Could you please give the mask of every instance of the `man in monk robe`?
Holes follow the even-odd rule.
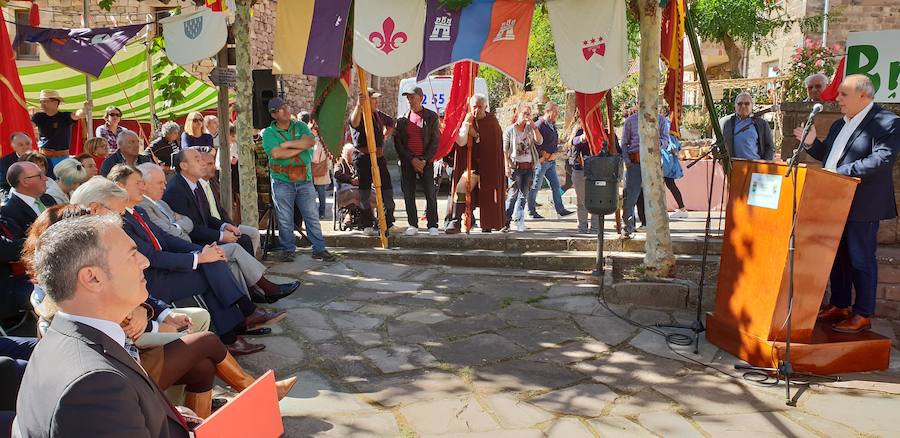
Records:
[[[487,97],[477,93],[469,99],[469,111],[460,129],[455,148],[455,165],[452,178],[456,188],[451,211],[452,218],[445,232],[449,234],[459,233],[463,228],[462,218],[466,210],[466,196],[470,183],[468,176],[468,144],[472,144],[471,201],[468,214],[476,207],[480,207],[480,225],[483,232],[503,229],[505,222],[505,187],[504,164],[502,153],[502,130],[494,114],[486,112]]]

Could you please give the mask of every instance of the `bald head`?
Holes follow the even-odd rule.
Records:
[[[35,198],[39,197],[45,193],[47,178],[41,168],[34,163],[26,161],[21,161],[13,164],[9,167],[6,175],[8,184],[12,187],[19,193]]]
[[[11,134],[9,140],[12,148],[18,157],[20,157],[29,152],[33,151],[32,145],[32,141],[30,137],[24,132],[19,131]]]
[[[851,75],[846,77],[840,85],[837,100],[843,114],[851,118],[855,116],[866,107],[873,102],[875,90],[873,85],[868,76],[862,75]]]

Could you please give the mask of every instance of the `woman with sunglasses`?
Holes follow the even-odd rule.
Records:
[[[121,122],[122,112],[118,107],[113,106],[107,108],[104,119],[105,123],[97,127],[95,131],[95,136],[106,140],[108,147],[108,154],[113,154],[118,150],[117,139],[118,134],[126,129],[118,125]]]
[[[204,116],[198,112],[190,112],[186,118],[184,128],[181,137],[181,148],[183,149],[196,146],[205,147],[212,149],[214,145],[214,140],[211,134],[204,132]]]

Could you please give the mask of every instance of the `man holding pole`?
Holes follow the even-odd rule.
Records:
[[[362,93],[360,92],[356,105],[350,115],[349,121],[353,143],[356,149],[353,155],[353,161],[359,180],[360,203],[362,212],[360,221],[366,235],[373,236],[377,234],[374,229],[375,218],[371,208],[370,199],[372,191],[373,179],[371,159],[368,149],[366,133],[362,119]],[[395,208],[391,179],[383,153],[383,149],[385,136],[390,134],[392,127],[386,126],[384,121],[375,107],[380,94],[372,89],[367,89],[371,104],[374,141],[376,149],[377,168],[380,175],[382,185],[381,190],[385,213],[386,232],[399,233],[403,231],[401,228],[392,226],[395,220],[393,213]]]
[[[51,168],[64,159],[69,157],[69,152],[71,137],[71,127],[74,122],[90,116],[92,109],[92,101],[88,100],[84,103],[83,107],[75,112],[59,112],[59,105],[64,101],[56,90],[41,90],[40,97],[41,112],[36,112],[32,117],[32,122],[38,129],[38,145],[42,153],[48,157]]]
[[[426,202],[426,215],[429,235],[438,235],[438,223],[436,189],[433,179],[433,158],[440,140],[440,123],[437,113],[423,107],[424,92],[421,88],[414,85],[401,94],[408,99],[410,109],[404,117],[398,118],[393,136],[395,147],[400,159],[401,181],[409,224],[405,234],[409,236],[415,235],[418,230],[418,215],[416,207],[416,184],[417,180],[422,184]]]

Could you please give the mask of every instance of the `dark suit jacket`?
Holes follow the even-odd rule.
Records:
[[[155,437],[162,438],[189,437],[188,432],[166,404],[165,396],[124,349],[105,334],[89,326],[56,317],[34,351],[23,378],[16,409],[17,417],[12,436],[17,437],[79,438],[88,437]]]
[[[18,231],[22,234],[15,236],[20,238],[25,236],[30,225],[36,220],[38,216],[36,212],[18,196],[11,195],[4,205],[0,209],[0,215],[12,222],[18,227]],[[56,205],[54,198],[48,194],[44,194],[39,198],[46,207]]]
[[[856,190],[847,221],[875,221],[897,217],[892,171],[900,146],[900,118],[891,112],[875,104],[850,137],[836,168],[837,173],[862,179]],[[834,142],[846,122],[841,118],[833,123],[824,141],[816,140],[808,151],[809,155],[824,163],[830,154]]]
[[[18,157],[15,152],[9,154],[0,158],[0,188],[4,193],[8,193],[11,188],[6,178],[7,172],[10,166],[18,161]]]
[[[211,216],[208,210],[202,212],[187,182],[180,174],[176,174],[168,183],[162,199],[176,212],[190,218],[194,224],[194,228],[189,234],[192,241],[201,244],[210,244],[219,240],[220,228],[224,222]]]
[[[758,148],[757,152],[762,160],[774,160],[774,143],[772,131],[768,124],[764,119],[757,117],[751,117],[758,137]],[[720,119],[720,125],[723,134],[725,145],[730,157],[735,158],[747,158],[745,157],[735,157],[734,152],[734,130],[736,114],[731,114]]]
[[[130,213],[123,214],[123,229],[135,242],[139,252],[149,259],[150,265],[144,272],[149,293],[152,297],[169,303],[196,295],[203,295],[211,315],[216,332],[220,334],[231,330],[245,318],[234,305],[244,295],[225,262],[219,262],[199,265],[196,271],[193,267],[194,251],[200,251],[202,247],[167,233],[154,224],[139,206],[134,209],[140,214],[160,245],[161,251],[156,251],[151,240],[143,228]]]

